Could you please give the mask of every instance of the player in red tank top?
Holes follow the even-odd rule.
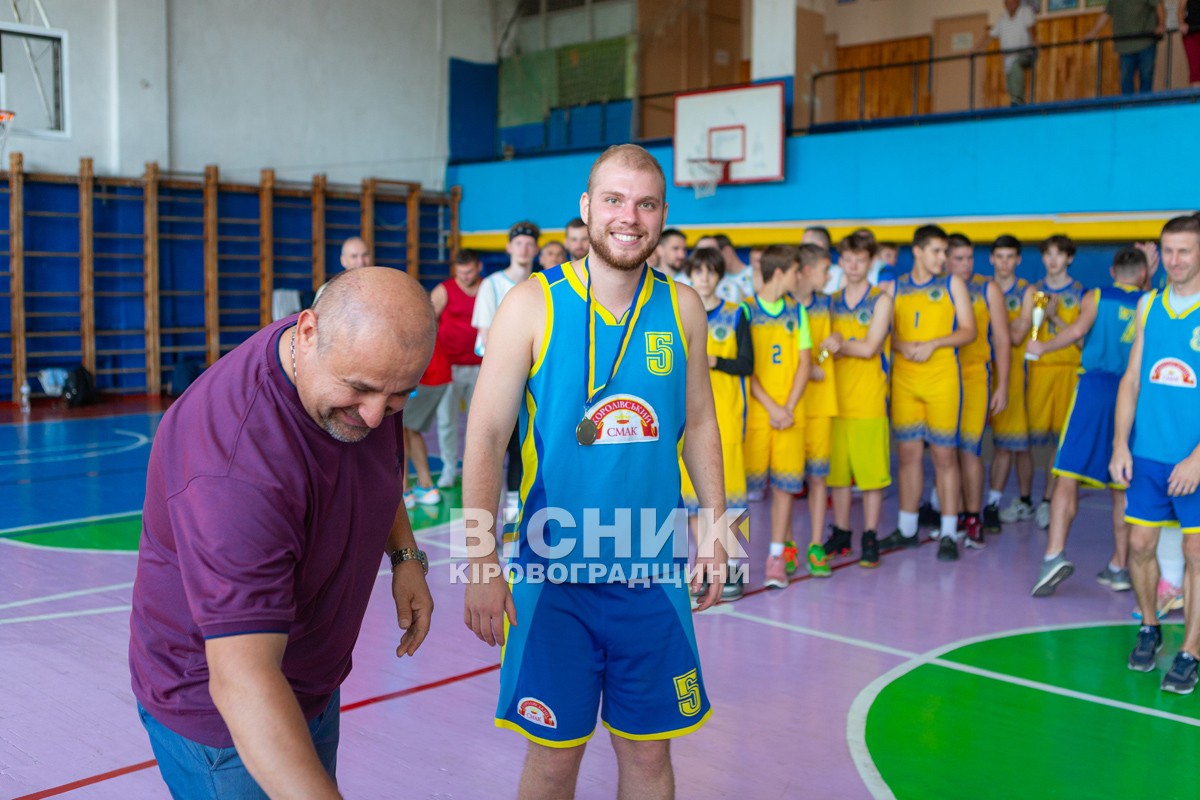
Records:
[[[439,319],[438,344],[449,362],[451,371],[450,385],[438,405],[437,416],[439,450],[444,464],[437,485],[442,488],[452,487],[457,479],[459,442],[458,421],[461,409],[470,405],[481,359],[475,352],[477,331],[471,324],[476,295],[480,286],[481,266],[478,254],[470,250],[461,250],[455,256],[453,263],[453,277],[436,286],[431,295],[431,300]]]

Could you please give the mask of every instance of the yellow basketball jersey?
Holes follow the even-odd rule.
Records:
[[[894,329],[897,339],[914,342],[924,342],[950,335],[955,330],[956,318],[954,304],[949,288],[951,279],[950,273],[935,277],[920,285],[914,283],[912,273],[903,275],[896,283],[895,292]],[[956,357],[955,350],[948,348],[938,348],[927,362],[917,364],[909,362],[897,353],[896,357],[897,367],[908,369],[919,368],[931,371],[940,371],[953,365]]]
[[[838,404],[838,416],[842,418],[886,418],[889,362],[889,337],[878,355],[871,359],[837,356],[834,361],[835,381]],[[853,308],[847,304],[844,288],[832,298],[831,329],[840,334],[845,341],[865,340],[874,317],[876,304],[883,292],[873,286]]]
[[[1058,289],[1047,288],[1044,280],[1034,284],[1034,290],[1045,292],[1056,300],[1055,314],[1067,325],[1072,324],[1080,315],[1082,298],[1085,293],[1084,287],[1078,280],[1074,280],[1065,287]],[[1081,361],[1081,343],[1075,343],[1065,348],[1042,355],[1036,364],[1043,365],[1060,365],[1079,366]],[[1046,341],[1056,336],[1060,329],[1047,318],[1039,331],[1039,338]]]
[[[723,441],[741,441],[744,434],[747,386],[743,377],[710,367],[709,372],[714,398],[720,435]],[[738,354],[736,330],[739,315],[748,313],[745,309],[734,303],[724,302],[708,313],[708,354],[718,358],[735,359]]]
[[[988,278],[975,274],[967,284],[971,300],[977,334],[975,340],[960,348],[959,353],[960,364],[965,367],[990,363],[993,356],[989,324],[990,318],[987,299]]]
[[[825,417],[832,418],[838,415],[838,399],[833,358],[827,358],[820,366],[824,374],[823,381],[810,381],[805,391],[805,408],[807,417],[812,418]],[[815,292],[810,302],[806,307],[813,346],[813,364],[816,365],[820,357],[820,343],[829,337],[832,330],[831,307],[831,296]]]
[[[806,311],[789,295],[783,298],[776,314],[770,313],[757,296],[751,296],[744,305],[749,316],[754,352],[754,375],[768,395],[778,404],[785,403],[792,388],[799,366],[799,350],[811,348],[811,334],[808,327]],[[751,396],[748,400],[747,426],[769,427],[769,416],[765,408]],[[793,411],[798,422],[805,415],[803,397]]]

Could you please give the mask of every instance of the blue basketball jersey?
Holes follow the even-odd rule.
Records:
[[[1139,393],[1134,422],[1132,453],[1138,457],[1167,464],[1178,464],[1200,444],[1200,415],[1194,412],[1200,402],[1200,391],[1197,387],[1197,376],[1200,371],[1200,302],[1178,315],[1167,304],[1168,289],[1163,292],[1152,292],[1147,300],[1143,321],[1143,344]]]
[[[532,563],[546,566],[550,579],[588,583],[632,579],[634,565],[648,566],[652,572],[687,561],[686,513],[682,509],[679,460],[684,432],[687,348],[674,281],[650,269],[631,308],[620,321],[592,300],[592,320],[587,320],[586,281],[565,265],[534,275],[543,288],[548,321],[542,350],[530,371],[520,415],[520,435],[524,470],[516,552],[512,563],[528,568]],[[595,426],[596,442],[586,446],[577,440],[576,428],[586,416]],[[622,337],[630,314],[629,331],[622,351]],[[616,369],[606,386],[602,387],[616,359]],[[594,356],[589,358],[587,341],[591,338]],[[593,402],[585,409],[586,398],[595,392]]]
[[[1136,308],[1142,293],[1138,288],[1118,283],[1112,286],[1095,289],[1097,315],[1094,323],[1084,340],[1081,357],[1081,372],[1123,375],[1128,364],[1129,356],[1136,333]]]

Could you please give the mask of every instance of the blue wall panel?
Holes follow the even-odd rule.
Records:
[[[800,220],[873,220],[956,216],[1025,215],[1167,210],[1194,207],[1199,201],[1193,171],[1181,161],[1181,150],[1164,138],[1171,132],[1200,131],[1200,104],[1179,104],[992,119],[787,138],[785,154],[785,182],[721,188],[715,197],[696,201],[690,190],[673,187],[672,149],[667,144],[649,148],[662,163],[668,179],[669,223],[688,225],[748,224]],[[463,186],[461,219],[463,232],[504,230],[518,217],[529,217],[543,226],[557,227],[572,214],[596,151],[449,167],[446,184]]]

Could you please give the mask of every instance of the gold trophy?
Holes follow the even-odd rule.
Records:
[[[1031,314],[1032,320],[1032,327],[1030,335],[1031,341],[1040,341],[1039,335],[1040,329],[1045,320],[1046,310],[1051,299],[1047,293],[1038,290],[1033,297],[1033,306]],[[1026,352],[1025,356],[1026,360],[1035,361],[1039,359],[1038,355]]]

